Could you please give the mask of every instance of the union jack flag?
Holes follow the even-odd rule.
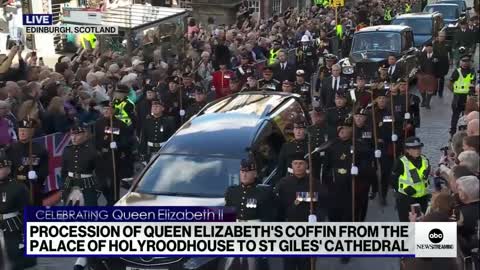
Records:
[[[55,133],[33,139],[33,141],[39,143],[44,144],[49,154],[49,174],[46,182],[45,189],[46,193],[59,190],[60,188],[60,183],[62,182],[61,175],[61,169],[62,155],[64,150],[66,146],[70,144],[70,137],[69,133]]]

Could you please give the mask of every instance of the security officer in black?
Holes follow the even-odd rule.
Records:
[[[356,142],[355,150],[356,152],[356,165],[359,169],[359,173],[356,181],[355,190],[356,207],[355,214],[356,214],[355,221],[364,221],[367,213],[369,198],[373,199],[377,193],[378,187],[375,174],[376,170],[375,161],[375,149],[373,132],[371,122],[368,118],[372,113],[368,110],[359,106],[354,115],[354,123]]]
[[[81,205],[84,203],[85,206],[97,206],[97,186],[94,173],[97,167],[97,153],[94,145],[90,140],[90,136],[86,126],[79,124],[75,124],[70,130],[72,144],[66,147],[63,153],[62,158],[61,175],[63,179],[65,179],[63,190],[64,202],[68,205]]]
[[[292,173],[291,163],[291,159],[292,154],[297,153],[304,155],[308,154],[308,147],[306,137],[306,124],[304,119],[298,116],[294,121],[293,126],[293,130],[294,138],[291,142],[287,142],[282,145],[279,156],[277,172],[275,177],[276,181]]]
[[[120,179],[130,177],[132,170],[129,169],[133,163],[129,155],[131,151],[133,136],[128,127],[121,121],[112,117],[113,111],[111,105],[108,101],[101,104],[103,117],[98,120],[95,124],[95,147],[98,155],[97,168],[96,173],[98,185],[98,190],[101,190],[107,201],[107,205],[113,205],[119,198],[114,198],[114,194],[119,194],[120,188]],[[114,151],[115,161],[113,159],[112,153]],[[112,182],[116,180],[116,185]],[[116,178],[114,178],[114,169]],[[116,186],[116,192],[114,189]]]
[[[164,115],[165,105],[161,100],[157,99],[152,101],[151,115],[148,115],[145,121],[145,125],[142,130],[141,135],[141,151],[146,161],[150,160],[151,156],[157,152],[160,148],[162,143],[168,140],[172,136],[175,131],[174,124],[174,120],[170,117]]]
[[[246,82],[248,77],[250,76],[254,76],[255,70],[254,66],[250,63],[250,61],[251,57],[247,54],[249,53],[245,53],[241,55],[240,61],[240,65],[236,68],[235,73],[242,83]]]
[[[196,86],[194,92],[195,90],[194,102],[190,104],[186,111],[186,115],[185,119],[187,120],[189,119],[196,114],[204,107],[205,107],[207,103],[206,98],[207,97],[206,92],[203,86],[198,85]]]
[[[259,80],[258,81],[258,89],[260,90],[275,91],[281,91],[281,86],[279,81],[273,78],[273,69],[271,66],[267,66],[263,68],[263,78]]]
[[[305,79],[305,71],[300,69],[296,71],[296,80],[294,86],[294,90],[293,92],[300,95],[303,101],[305,106],[308,110],[312,108],[312,89],[310,83],[306,82]]]
[[[24,269],[24,265],[23,250],[19,247],[23,242],[23,210],[29,203],[29,194],[25,185],[14,180],[11,176],[11,162],[3,152],[0,161],[0,230],[3,234],[3,241],[5,245],[7,258],[13,270],[20,270]],[[4,262],[1,262],[0,267],[4,267]]]
[[[326,204],[325,199],[327,192],[320,187],[318,179],[313,178],[312,196],[310,196],[310,187],[309,176],[307,172],[308,168],[308,163],[303,153],[297,152],[291,154],[290,158],[293,174],[282,178],[275,187],[275,192],[277,195],[279,211],[278,219],[281,221],[292,222],[305,222],[310,220],[310,202],[313,201],[314,205],[313,215],[315,215],[317,221],[324,221],[324,208]],[[288,257],[284,259],[284,269],[295,270],[306,270],[310,269],[310,258],[300,258]]]
[[[407,137],[415,136],[415,129],[420,127],[420,98],[416,95],[409,92],[408,95],[408,113],[406,110],[406,94],[408,85],[408,81],[402,78],[398,80],[399,85],[398,89],[401,97],[399,101],[403,100],[403,113],[404,111],[403,118],[404,122],[403,129],[407,131]]]
[[[327,125],[336,129],[338,123],[343,123],[346,118],[349,114],[350,113],[350,109],[347,105],[347,91],[346,91],[342,89],[342,90],[337,91],[335,95],[335,107],[327,108],[326,112],[327,116]]]
[[[49,155],[43,144],[33,142],[32,137],[34,133],[35,123],[33,120],[23,120],[18,123],[18,135],[19,141],[11,145],[11,147],[7,150],[7,154],[12,163],[12,174],[16,179],[18,181],[24,183],[31,193],[32,204],[36,206],[41,206],[43,197],[43,185],[49,173],[48,161]]]
[[[394,155],[394,150],[392,138],[392,132],[393,120],[389,102],[387,99],[387,90],[383,89],[374,90],[374,98],[375,104],[374,106],[377,132],[378,136],[378,145],[380,152],[380,161],[382,173],[381,188],[380,192],[382,197],[379,199],[384,207],[387,203],[386,198],[389,190],[391,174],[391,169],[393,165]]]

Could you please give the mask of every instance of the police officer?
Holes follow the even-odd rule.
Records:
[[[24,184],[16,181],[11,177],[11,162],[3,152],[0,161],[0,230],[3,233],[4,243],[6,247],[6,254],[13,270],[20,270],[24,269],[24,262],[23,253],[19,246],[23,241],[23,217],[22,213],[24,208],[28,205],[29,199],[28,191]]]
[[[450,135],[452,136],[456,133],[456,129],[457,123],[461,113],[465,110],[465,104],[468,96],[471,92],[473,88],[476,78],[474,70],[470,66],[471,60],[469,55],[466,55],[460,58],[460,67],[453,71],[450,80],[448,87],[453,92],[452,109],[452,115],[451,122]]]
[[[402,222],[409,222],[409,214],[412,204],[419,204],[423,213],[425,213],[427,208],[430,197],[428,193],[428,187],[429,183],[428,176],[430,172],[430,166],[429,161],[422,153],[423,144],[418,137],[410,137],[405,140],[405,155],[402,156],[395,162],[392,173],[392,186],[396,193],[396,199],[399,221]]]
[[[32,196],[32,204],[36,206],[41,206],[43,197],[43,186],[45,181],[48,176],[48,153],[43,144],[33,142],[32,137],[34,133],[35,125],[35,121],[27,119],[19,122],[18,125],[18,135],[19,141],[11,145],[11,147],[6,151],[12,163],[12,173],[16,180],[25,184]]]
[[[278,220],[290,222],[305,222],[309,220],[310,210],[310,201],[314,202],[313,213],[319,221],[324,220],[324,209],[320,208],[325,206],[325,191],[318,183],[318,179],[314,179],[312,188],[313,190],[312,196],[310,196],[310,189],[309,176],[307,172],[308,168],[308,163],[303,153],[297,152],[290,155],[289,160],[291,160],[292,174],[281,179],[274,189],[278,198],[279,210]],[[310,262],[309,258],[302,258],[288,257],[284,259],[284,269],[295,270],[306,270],[310,269]]]
[[[308,153],[308,145],[307,145],[305,129],[306,129],[306,124],[304,118],[298,117],[294,120],[293,127],[293,132],[294,138],[291,142],[287,142],[282,145],[279,156],[278,163],[278,167],[275,179],[278,180],[287,175],[291,175],[292,171],[291,166],[290,168],[291,162],[290,156],[291,157],[293,153],[299,153],[304,155]]]
[[[376,123],[375,124],[378,131],[378,138],[380,154],[381,158],[380,161],[382,172],[381,178],[382,177],[380,190],[381,194],[380,202],[384,207],[387,203],[386,198],[387,198],[388,188],[390,184],[391,173],[391,169],[393,165],[394,155],[394,150],[392,138],[393,122],[392,114],[390,110],[389,102],[387,99],[387,91],[384,89],[379,89],[374,92],[374,99],[375,101],[374,106]]]
[[[90,141],[87,127],[82,124],[75,124],[70,130],[72,144],[66,147],[63,153],[62,157],[61,176],[65,181],[63,189],[64,202],[67,204],[91,206],[97,206],[97,187],[94,172],[97,167],[96,163],[97,159],[97,154],[94,146]]]
[[[245,53],[241,55],[240,61],[240,65],[236,68],[235,72],[237,77],[244,83],[246,82],[248,76],[254,76],[254,72],[255,72],[254,66],[250,63],[251,56],[249,54]]]
[[[296,71],[296,79],[294,87],[294,93],[296,93],[300,95],[307,109],[311,109],[312,105],[312,91],[310,83],[306,82],[305,77],[306,75],[304,70],[300,69]]]
[[[108,101],[101,104],[103,117],[98,120],[95,124],[95,147],[98,154],[98,166],[96,171],[98,187],[105,197],[107,201],[107,205],[113,205],[119,198],[114,198],[114,194],[119,194],[120,188],[120,179],[131,176],[132,169],[129,169],[133,163],[130,157],[131,148],[133,135],[125,124],[116,118],[112,118],[113,110],[110,103]],[[115,168],[112,159],[112,151],[114,152],[115,158]],[[116,179],[114,178],[114,171],[115,169]],[[116,185],[112,182],[116,180]]]
[[[135,105],[128,97],[130,90],[128,86],[121,84],[119,84],[114,94],[113,104],[115,111],[115,117],[126,124],[129,128],[130,126],[135,127]]]
[[[309,43],[311,43],[310,39],[308,35],[303,35],[301,39],[301,45],[296,48],[296,60],[297,68],[305,70],[305,78],[308,82],[310,79],[310,77],[313,72],[316,65],[318,61],[315,48]]]
[[[280,91],[281,89],[280,82],[277,80],[273,78],[273,69],[271,66],[267,66],[263,68],[263,78],[258,81],[258,89],[264,89],[270,91]]]
[[[355,112],[353,120],[354,120],[354,124],[356,141],[355,149],[356,153],[356,165],[359,169],[359,173],[355,185],[355,221],[365,221],[368,207],[368,200],[374,198],[377,192],[378,188],[375,174],[376,170],[374,155],[375,150],[373,128],[369,119],[371,112],[359,105]]]
[[[342,123],[343,123],[345,119],[346,119],[350,112],[350,110],[348,106],[347,105],[347,93],[344,89],[337,91],[335,95],[335,107],[327,108],[326,112],[327,118],[327,122],[328,126],[335,127],[335,129],[337,128],[337,124]]]
[[[148,115],[145,121],[145,125],[142,130],[141,135],[141,151],[146,161],[150,160],[151,156],[157,152],[160,148],[162,143],[168,140],[172,136],[175,131],[173,119],[170,117],[164,115],[165,105],[161,100],[157,99],[152,102],[151,115]]]
[[[279,41],[278,40],[274,40],[272,43],[272,48],[269,50],[268,55],[267,65],[272,66],[270,65],[274,65],[277,61],[278,57],[278,54],[281,49],[281,45]]]
[[[197,114],[202,108],[206,106],[207,103],[206,98],[206,92],[203,86],[197,85],[195,88],[195,101],[191,104],[189,106],[186,111],[186,120],[190,119],[193,115]]]

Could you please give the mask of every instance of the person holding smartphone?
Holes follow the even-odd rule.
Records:
[[[428,189],[429,183],[428,177],[431,169],[429,161],[422,153],[422,148],[424,145],[418,137],[410,137],[405,140],[405,154],[395,161],[392,173],[392,185],[395,191],[399,222],[409,222],[409,213],[411,209],[411,205],[419,204],[422,213],[425,213],[428,206],[428,203],[430,198]]]

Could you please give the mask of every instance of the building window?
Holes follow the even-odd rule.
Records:
[[[248,9],[253,8],[253,12],[256,13],[258,13],[260,11],[260,7],[259,0],[251,0],[253,1],[248,1]]]
[[[281,11],[281,0],[273,0],[272,3],[272,8],[273,14],[279,14]]]

